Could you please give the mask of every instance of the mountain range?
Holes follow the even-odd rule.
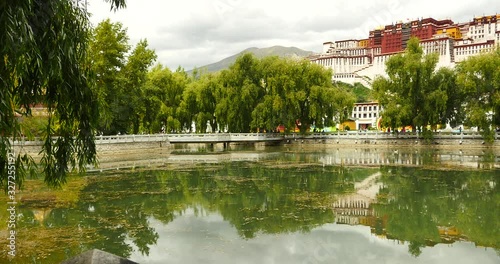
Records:
[[[305,57],[313,54],[315,52],[303,50],[295,47],[272,46],[267,48],[260,48],[252,47],[244,50],[239,53],[223,59],[217,62],[202,66],[196,69],[208,72],[216,72],[227,68],[236,61],[239,56],[246,53],[250,53],[254,54],[258,58],[262,58],[268,56],[291,57]],[[188,71],[190,74],[193,70]]]

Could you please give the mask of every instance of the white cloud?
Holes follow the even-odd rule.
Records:
[[[250,239],[245,239],[239,236],[237,230],[218,213],[212,212],[196,217],[192,209],[187,209],[182,216],[177,216],[172,222],[165,224],[153,218],[149,219],[150,225],[160,235],[156,245],[150,245],[150,256],[145,256],[138,252],[132,241],[127,241],[135,249],[129,259],[141,263],[282,263],[420,263],[447,263],[462,264],[474,262],[488,264],[496,263],[498,259],[494,250],[490,248],[486,249],[478,248],[471,242],[457,242],[452,245],[440,244],[430,247],[424,247],[420,256],[416,258],[408,253],[408,244],[392,240],[380,238],[372,234],[370,227],[326,224],[307,233],[299,232],[289,232],[274,234],[267,234],[257,233],[255,237]]]
[[[446,1],[424,0],[414,1],[392,0],[338,0],[334,1],[324,0],[299,1],[279,0],[191,0],[175,1],[153,0],[146,1],[128,0],[126,9],[110,12],[109,5],[102,0],[89,0],[89,11],[94,14],[90,20],[95,24],[109,17],[113,22],[121,21],[128,30],[131,45],[142,39],[147,38],[151,48],[156,50],[159,62],[174,70],[179,65],[188,70],[196,66],[201,66],[218,61],[252,46],[267,47],[276,45],[293,46],[303,49],[319,52],[323,42],[336,40],[367,37],[369,30],[381,25],[389,24],[401,20],[431,17],[438,19],[450,18],[456,22],[467,22],[474,16],[499,13],[500,9],[500,1],[477,0],[472,3],[466,0],[455,0],[452,4]]]

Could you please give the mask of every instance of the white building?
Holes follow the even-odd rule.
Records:
[[[352,119],[355,121],[357,130],[363,130],[371,128],[377,128],[377,123],[380,117],[381,111],[382,111],[381,106],[379,106],[378,102],[368,102],[364,103],[355,103],[352,113]]]

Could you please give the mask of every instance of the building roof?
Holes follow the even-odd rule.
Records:
[[[465,44],[457,44],[453,47],[455,48],[466,47],[473,46],[488,45],[494,45],[494,40],[488,40],[484,42],[469,43]]]
[[[372,102],[367,102],[355,103],[354,105],[358,106],[361,105],[377,105],[380,103],[377,101],[370,101]]]

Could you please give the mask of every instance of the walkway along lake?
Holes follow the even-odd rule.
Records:
[[[265,142],[288,142],[299,139],[304,140],[329,140],[334,141],[339,144],[374,144],[379,143],[386,144],[390,144],[397,140],[403,143],[412,145],[426,143],[421,134],[417,133],[398,133],[398,134],[375,131],[341,131],[330,133],[315,133],[302,135],[294,133],[290,134],[277,133],[221,133],[199,134],[155,134],[133,135],[118,135],[96,136],[96,144],[134,143],[163,142],[167,144],[192,143],[242,143]],[[471,144],[483,144],[482,138],[478,132],[463,132],[436,132],[433,134],[434,142],[447,145],[462,144],[466,144],[466,140]],[[14,144],[20,146],[37,146],[43,143],[38,137],[30,141],[20,140],[15,141]],[[495,140],[494,145],[499,145],[500,133],[494,135]]]
[[[486,144],[480,135],[476,132],[438,132],[433,135],[434,139],[429,142],[423,138],[421,134],[415,133],[406,133],[394,134],[375,131],[345,131],[333,133],[317,133],[305,135],[293,134],[251,133],[224,133],[202,134],[162,134],[128,135],[96,136],[97,151],[101,153],[109,151],[115,151],[119,154],[125,150],[135,149],[170,148],[178,144],[206,144],[210,147],[221,147],[225,149],[231,145],[254,144],[274,145],[283,144],[287,145],[294,144],[330,144],[349,147],[361,145],[366,146],[395,146],[422,147],[426,148],[430,146],[446,148],[500,148],[500,133],[495,134],[495,141],[490,145]],[[22,139],[12,142],[19,152],[27,152],[34,156],[40,153],[43,142],[38,138],[28,141]]]
[[[248,146],[232,145],[229,149],[205,144],[178,144],[153,148],[109,149],[100,151],[101,164],[84,175],[71,177],[63,190],[48,190],[42,180],[29,180],[19,194],[18,235],[18,253],[12,263],[57,263],[90,249],[96,248],[142,263],[431,263],[498,263],[500,259],[500,223],[498,219],[500,204],[500,154],[496,148],[447,148],[358,145],[348,147],[334,142],[304,144],[301,139],[281,146],[252,145]],[[0,263],[7,261],[7,254],[0,256]],[[1,226],[0,235],[5,236],[6,226]],[[1,206],[6,206],[6,198],[2,196]],[[2,239],[0,247],[7,248]]]

